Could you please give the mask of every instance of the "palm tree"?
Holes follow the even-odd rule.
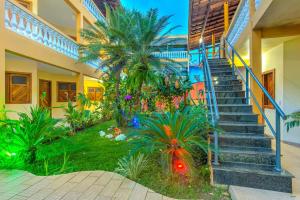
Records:
[[[160,51],[157,45],[163,46],[173,41],[171,40],[166,40],[166,36],[179,26],[168,28],[170,24],[169,21],[172,16],[168,16],[158,17],[158,9],[150,9],[146,14],[142,14],[138,12],[134,13],[136,21],[135,33],[134,42],[130,43],[132,52],[132,56],[128,62],[128,66],[130,67],[129,74],[129,85],[135,89],[137,94],[136,93],[137,105],[139,102],[143,85],[155,84],[158,85],[160,77],[163,72],[163,68],[167,67],[171,68],[169,64],[174,61],[167,59],[161,59],[154,56],[154,53]]]
[[[131,55],[130,50],[128,46],[132,41],[134,33],[134,16],[133,12],[120,7],[113,10],[106,5],[106,21],[97,21],[94,26],[92,26],[88,29],[82,30],[81,35],[85,43],[80,45],[79,51],[80,55],[79,62],[87,62],[93,60],[97,60],[102,59],[98,70],[100,70],[104,67],[108,67],[108,71],[105,73],[114,77],[116,81],[115,88],[116,97],[115,100],[118,111],[120,112],[121,109],[119,97],[120,95],[120,89],[121,73]]]

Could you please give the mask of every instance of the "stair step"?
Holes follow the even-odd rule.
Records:
[[[245,91],[215,91],[216,96],[217,98],[220,97],[224,97],[222,98],[227,97],[245,97]]]
[[[228,80],[212,80],[214,85],[214,86],[223,85],[227,85],[240,84],[241,82],[241,80],[235,79],[232,79]]]
[[[232,148],[233,149],[220,149],[219,151],[219,155],[220,161],[237,162],[249,163],[260,164],[271,165],[275,165],[275,154],[274,152],[254,151],[249,151],[236,149]]]
[[[250,113],[232,112],[220,112],[220,121],[233,121],[242,122],[253,123],[257,123],[258,119],[258,115],[256,114]]]
[[[217,97],[217,99],[216,99],[218,104],[245,104],[246,102],[246,98],[244,97]]]
[[[217,72],[232,72],[232,68],[228,67],[212,67],[214,68],[210,67],[210,70],[212,73]]]
[[[256,147],[266,149],[264,150],[265,152],[267,148],[271,149],[271,140],[273,140],[269,137],[264,135],[243,135],[225,134],[221,134],[219,137],[219,143],[221,147],[225,147],[225,148],[230,146],[233,147],[249,147],[248,151],[249,150],[251,150],[251,148],[256,148]],[[214,140],[213,136],[212,139],[213,140]]]
[[[225,167],[241,168],[250,169],[250,170],[253,169],[259,170],[274,171],[275,167],[275,165],[271,165],[257,164],[250,163],[238,162],[222,162],[221,165]]]
[[[239,91],[243,90],[243,87],[241,83],[237,83],[239,84],[225,85],[215,85],[214,87],[215,91]]]
[[[247,104],[218,104],[219,113],[220,112],[240,112],[247,113],[252,112],[252,106]]]
[[[258,124],[233,122],[220,121],[218,125],[219,125],[219,127],[225,131],[232,132],[239,132],[246,133],[251,132],[264,134],[264,125]]]
[[[217,71],[211,71],[211,74],[213,77],[218,76],[218,77],[221,76],[232,76],[233,72],[232,74],[232,71],[219,71],[221,72]]]
[[[223,145],[219,147],[224,150],[232,150],[232,149],[240,151],[248,151],[263,152],[267,152],[271,153],[273,151],[272,148],[268,147],[255,147],[251,146],[253,147],[247,146],[249,147],[245,146],[235,146],[231,145],[229,146]],[[257,134],[256,134],[252,136],[257,136]]]
[[[292,191],[292,176],[289,172],[285,171],[280,172],[263,170],[257,169],[246,169],[242,167],[238,167],[218,166],[213,165],[213,171],[214,183],[218,184],[233,185],[256,188],[275,191],[291,193]]]
[[[216,76],[212,75],[212,79],[214,82],[221,81],[233,80],[237,80],[237,75],[222,75]]]

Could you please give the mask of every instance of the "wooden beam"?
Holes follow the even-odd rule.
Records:
[[[280,26],[269,28],[265,28],[261,29],[261,37],[264,38],[271,38],[282,37],[293,36],[300,35],[300,24],[295,25]]]

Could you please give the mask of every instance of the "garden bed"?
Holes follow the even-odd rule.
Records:
[[[107,131],[108,128],[115,125],[115,121],[108,121],[89,128],[78,133],[72,137],[68,137],[63,140],[61,139],[56,141],[51,144],[45,145],[38,151],[38,162],[34,165],[22,169],[32,172],[37,175],[49,175],[74,172],[77,171],[88,171],[97,170],[114,171],[120,158],[127,156],[131,147],[129,143],[125,141],[116,141],[102,137],[100,137],[98,132],[101,130]],[[163,172],[155,156],[149,159],[149,164],[147,168],[136,181],[141,184],[161,194],[175,198],[204,199],[212,199],[221,200],[230,199],[226,188],[215,187],[209,186],[209,171],[207,167],[203,167],[197,171],[197,177],[193,182],[182,185],[175,180],[170,180]],[[130,131],[130,129],[126,129],[122,131],[125,133]]]

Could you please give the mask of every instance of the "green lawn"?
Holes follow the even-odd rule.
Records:
[[[100,170],[113,171],[117,166],[118,159],[126,156],[131,148],[127,141],[118,142],[105,138],[100,137],[98,133],[101,129],[107,132],[107,129],[111,126],[116,124],[112,121],[108,121],[92,127],[80,132],[74,136],[58,140],[51,144],[45,145],[39,152],[39,162],[33,166],[27,167],[26,169],[38,175],[67,173],[77,171],[83,171]],[[151,163],[147,169],[137,181],[157,192],[175,198],[198,198],[206,200],[225,200],[230,199],[226,188],[220,188],[209,186],[209,172],[207,168],[203,167],[199,172],[199,177],[191,183],[182,184],[178,184],[177,181],[171,180],[164,174],[158,162],[158,158],[153,156],[149,158]],[[64,158],[69,157],[65,165],[64,164]],[[124,130],[122,131],[126,132],[129,130]]]

